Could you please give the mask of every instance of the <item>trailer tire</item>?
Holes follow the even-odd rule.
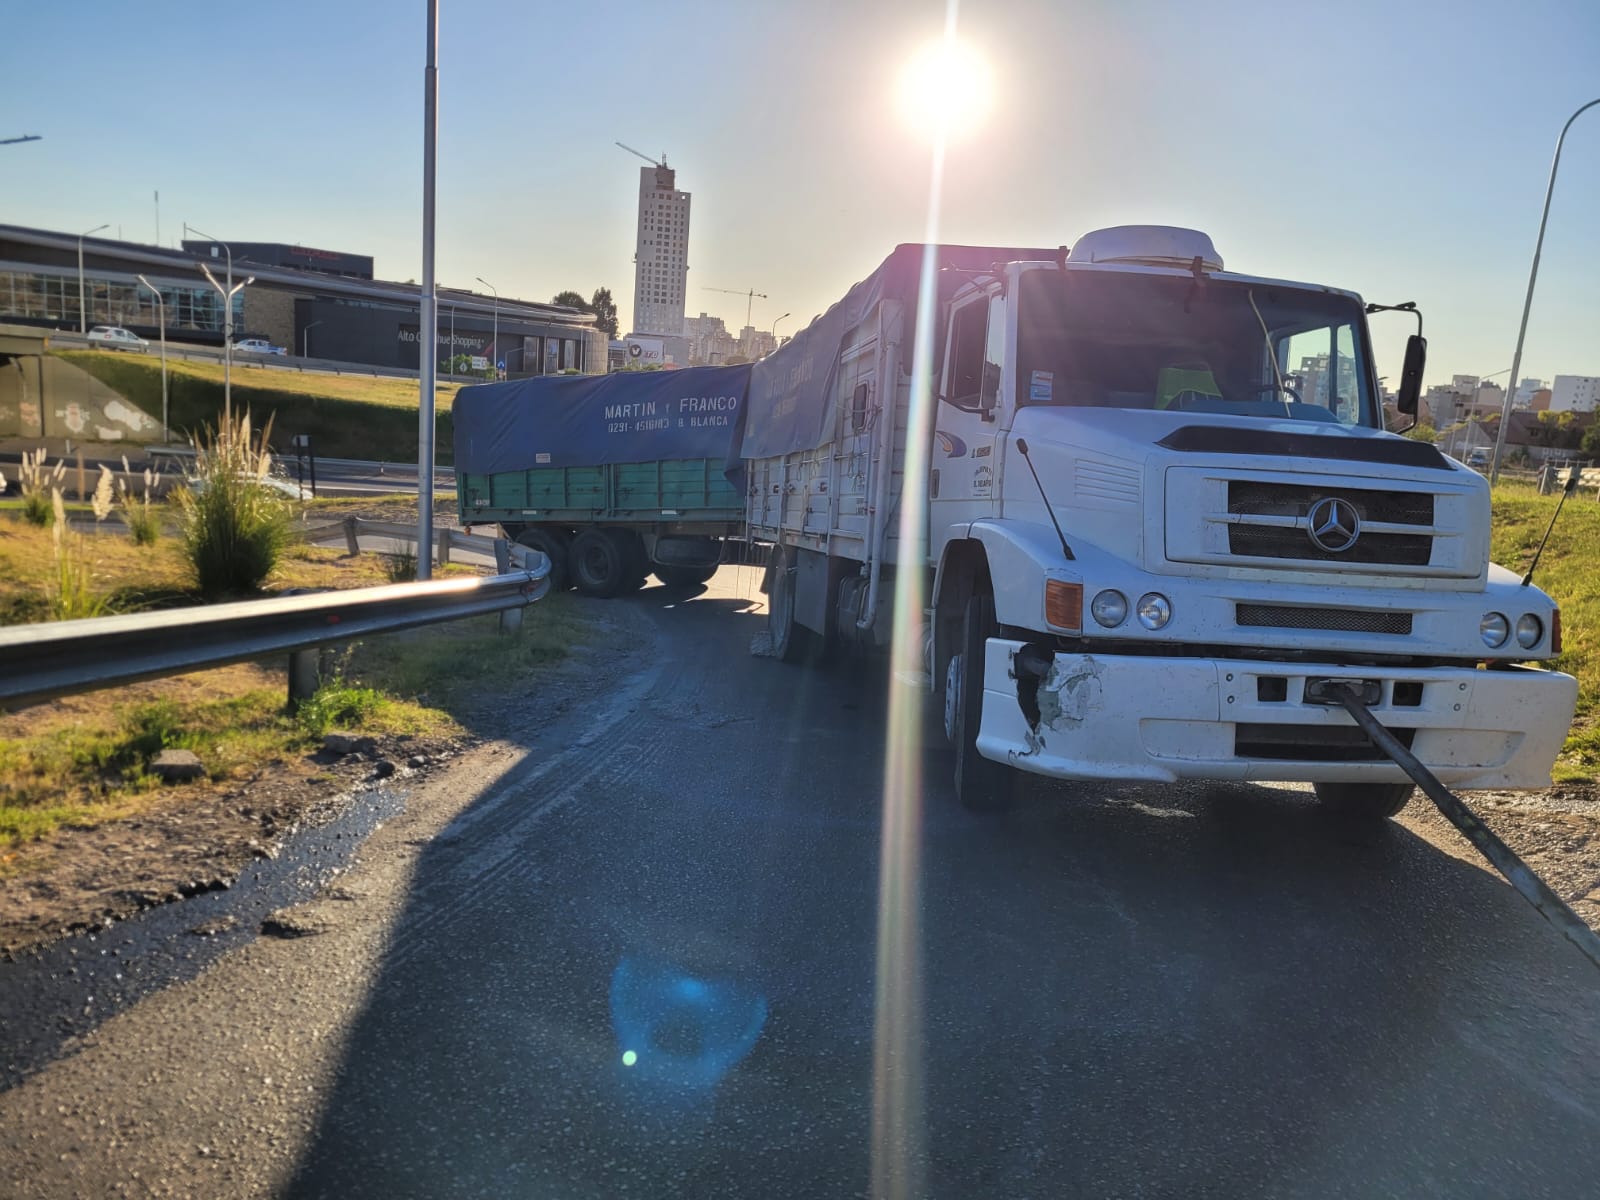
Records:
[[[997,630],[992,595],[980,590],[968,598],[958,648],[947,667],[946,706],[946,731],[955,747],[954,780],[955,793],[962,806],[974,812],[998,812],[1010,806],[1013,780],[1009,768],[981,756],[976,746],[982,709],[985,643]]]
[[[799,624],[795,616],[795,568],[789,551],[779,545],[773,547],[770,563],[771,582],[768,600],[768,627],[774,656],[787,663],[807,663],[812,659],[813,633]]]
[[[515,540],[518,544],[544,553],[550,560],[550,586],[552,591],[568,590],[572,585],[569,567],[568,546],[560,535],[538,528],[525,529],[518,533]]]
[[[651,569],[660,581],[666,586],[685,589],[705,584],[716,574],[720,564],[713,564],[706,566],[690,566],[678,564],[654,564]]]
[[[622,546],[626,559],[626,576],[621,592],[626,593],[638,592],[646,584],[651,568],[651,562],[643,540],[636,531],[624,529],[613,529],[606,532]]]
[[[569,568],[577,589],[583,594],[599,598],[611,598],[620,593],[632,578],[632,564],[626,543],[607,530],[591,526],[579,533],[572,543],[569,559]]]
[[[1403,810],[1414,794],[1416,788],[1410,783],[1379,783],[1319,782],[1314,785],[1318,801],[1331,812],[1343,817],[1367,821],[1379,821],[1393,817]]]

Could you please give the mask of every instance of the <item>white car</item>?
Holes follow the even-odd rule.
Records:
[[[264,338],[248,338],[234,344],[234,352],[283,356],[287,353],[284,347],[274,346]]]
[[[87,340],[91,343],[110,349],[118,349],[141,352],[148,349],[149,343],[125,328],[102,325],[93,327],[87,334]]]

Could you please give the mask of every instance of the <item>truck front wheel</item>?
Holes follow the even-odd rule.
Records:
[[[1341,782],[1319,782],[1314,785],[1319,802],[1331,811],[1341,816],[1359,820],[1378,821],[1396,816],[1408,803],[1416,788],[1410,783],[1372,784]]]
[[[954,789],[962,806],[973,811],[997,811],[1009,806],[1012,781],[1009,769],[982,756],[975,745],[981,721],[986,640],[997,631],[992,597],[986,592],[977,592],[968,599],[958,650],[947,665],[945,693],[946,731],[955,748]]]

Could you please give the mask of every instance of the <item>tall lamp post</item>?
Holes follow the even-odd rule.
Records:
[[[771,327],[771,334],[774,344],[774,348],[776,348],[777,342],[776,329],[779,322],[788,318],[791,314],[786,312],[774,320]]]
[[[231,429],[231,346],[232,322],[231,318],[233,297],[244,288],[254,282],[254,276],[249,277],[237,284],[226,287],[217,281],[206,264],[201,263],[200,267],[206,278],[222,297],[224,310],[227,315],[225,329],[225,394],[224,417],[225,424]]]
[[[1497,484],[1512,406],[1514,392],[1512,386],[1518,381],[1520,364],[1546,227],[1562,148],[1567,131],[1579,115],[1590,108],[1600,105],[1600,97],[1579,107],[1563,126],[1555,147],[1530,273],[1514,356],[1497,436],[1490,477],[1491,485]]]
[[[109,228],[109,224],[103,224],[79,235],[77,240],[80,308],[80,334],[87,334],[87,316],[85,286],[84,250],[83,242],[86,237],[102,230]]]
[[[163,443],[170,441],[169,424],[168,381],[165,347],[165,329],[164,296],[141,274],[136,277],[140,283],[153,294],[158,307],[158,316],[162,381],[162,411]]]
[[[494,295],[493,329],[490,362],[492,367],[498,375],[498,290],[481,277],[477,277],[477,281],[489,288]]]
[[[232,297],[240,289],[233,286],[232,275],[231,246],[184,223],[185,235],[192,232],[209,241],[222,246],[226,254],[226,290],[217,283],[203,263],[201,268],[213,285],[223,293],[224,301],[223,323],[225,360],[225,413],[231,422],[231,350],[233,329],[232,312]]]

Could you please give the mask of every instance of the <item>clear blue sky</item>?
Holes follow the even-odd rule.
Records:
[[[952,153],[945,207],[946,241],[1056,245],[1100,225],[1149,221],[1205,228],[1232,269],[1346,286],[1378,301],[1418,300],[1427,315],[1431,379],[1508,368],[1553,140],[1568,113],[1600,92],[1600,4],[1592,0],[1355,0],[1300,5],[1284,0],[967,0],[961,29],[993,62],[998,96],[985,132]],[[638,161],[611,145],[615,139],[667,156],[694,199],[689,306],[742,325],[744,304],[702,287],[757,288],[756,324],[790,311],[789,331],[826,307],[898,242],[919,239],[924,221],[926,152],[900,124],[891,99],[896,66],[941,28],[941,0],[689,0],[683,3],[528,4],[511,0],[442,0],[438,274],[441,283],[468,287],[481,274],[506,294],[544,300],[563,288],[610,287],[629,321]],[[161,239],[171,245],[183,220],[228,239],[286,241],[375,255],[380,276],[420,275],[420,123],[425,5],[419,0],[282,0],[277,4],[98,3],[13,5],[0,46],[0,136],[38,132],[45,141],[0,149],[0,221],[71,230],[108,222],[130,239],[153,239],[155,189],[161,190]],[[1579,119],[1567,141],[1522,374],[1600,373],[1600,108]],[[1375,318],[1381,371],[1395,377],[1405,320]]]

